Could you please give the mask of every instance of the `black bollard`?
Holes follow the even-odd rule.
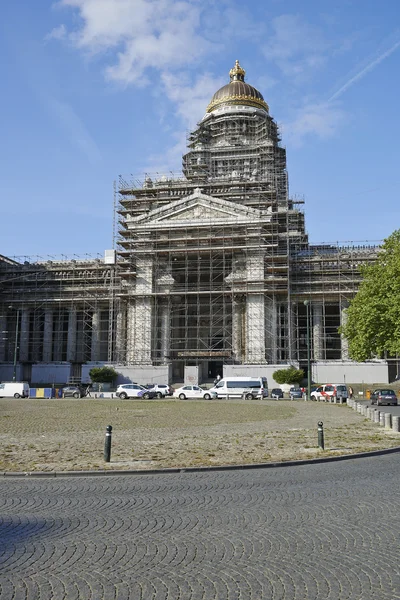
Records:
[[[324,422],[320,421],[318,423],[318,445],[323,451],[324,449],[324,436],[323,423]]]
[[[104,458],[105,462],[110,462],[111,454],[111,445],[112,431],[112,427],[113,426],[109,425],[106,428],[106,432],[104,450]]]

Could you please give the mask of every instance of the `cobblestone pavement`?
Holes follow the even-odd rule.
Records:
[[[9,477],[0,480],[0,599],[5,600],[104,600],[116,599],[153,600],[281,600],[392,600],[400,598],[399,551],[399,530],[400,454],[393,454],[331,463],[278,468],[168,474],[25,478]]]

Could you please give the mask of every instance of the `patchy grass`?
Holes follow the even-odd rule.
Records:
[[[299,401],[191,401],[169,400],[137,401],[112,399],[52,400],[27,400],[1,399],[0,404],[0,471],[48,471],[104,469],[141,469],[226,464],[273,462],[366,451],[400,445],[400,434],[381,428],[347,406]],[[110,423],[113,427],[111,463],[103,463],[105,429]],[[318,449],[317,422],[324,421],[325,451]]]

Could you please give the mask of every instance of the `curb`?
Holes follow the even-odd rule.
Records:
[[[54,478],[100,476],[149,475],[194,473],[201,472],[205,473],[222,471],[266,469],[319,464],[329,462],[336,462],[361,458],[367,458],[400,452],[400,446],[394,448],[379,450],[368,452],[317,458],[311,459],[294,460],[279,462],[230,465],[168,468],[164,469],[136,470],[112,470],[43,472],[44,471],[30,472],[4,472],[0,473],[0,477],[8,478],[12,477],[21,478]]]

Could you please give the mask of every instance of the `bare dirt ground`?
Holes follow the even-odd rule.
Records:
[[[161,401],[140,401],[86,398],[79,400],[31,400],[0,399],[0,472],[66,471],[107,469],[120,470],[263,463],[346,454],[400,446],[400,434],[383,428],[369,421],[346,405],[338,405],[300,401],[183,401],[170,399]],[[104,462],[104,443],[107,424],[113,426],[111,463]],[[322,420],[324,424],[325,450],[318,449],[317,423]]]

